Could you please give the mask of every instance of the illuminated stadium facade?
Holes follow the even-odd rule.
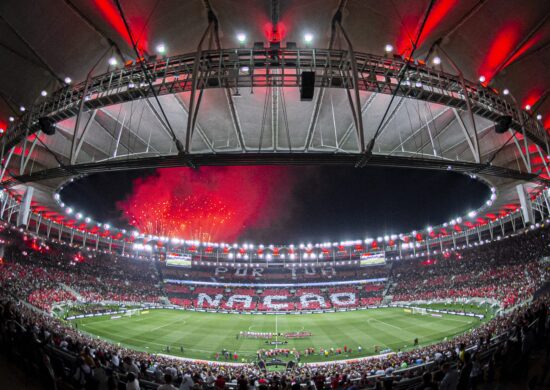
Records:
[[[10,47],[17,61],[43,69],[57,80],[37,98],[28,99],[2,124],[0,183],[0,282],[7,304],[19,302],[71,340],[81,336],[92,349],[123,347],[120,357],[153,361],[165,367],[202,361],[232,373],[231,380],[271,362],[300,375],[326,374],[325,380],[343,369],[352,371],[353,383],[368,386],[398,371],[418,385],[420,377],[408,364],[431,372],[460,348],[459,367],[465,363],[464,353],[479,353],[485,361],[505,342],[521,317],[524,335],[539,329],[549,306],[544,294],[549,273],[550,179],[550,137],[547,113],[550,86],[547,73],[548,37],[548,5],[536,0],[521,18],[534,27],[520,34],[513,23],[483,36],[489,24],[477,22],[466,31],[462,25],[493,17],[483,1],[466,5],[444,0],[402,5],[407,16],[392,19],[386,5],[368,6],[360,0],[319,2],[319,15],[301,2],[242,0],[242,15],[228,1],[197,1],[161,8],[161,18],[152,20],[157,30],[167,29],[172,12],[185,14],[186,29],[166,32],[174,44],[157,41],[139,19],[140,7],[115,0],[97,1],[82,6],[66,0],[67,11],[80,21],[74,35],[80,43],[98,34],[102,45],[90,44],[88,57],[76,59],[79,80],[70,78],[68,70],[55,71],[8,18],[0,17],[6,28],[38,60]],[[149,169],[248,166],[310,166],[328,166],[404,168],[463,174],[486,185],[488,197],[468,212],[430,226],[419,220],[417,230],[322,242],[249,242],[216,240],[211,232],[189,236],[168,233],[156,228],[133,229],[94,219],[64,199],[64,190],[92,175]],[[476,39],[486,42],[487,55],[481,61],[471,47]],[[415,7],[421,9],[416,27],[407,26]],[[368,25],[379,25],[380,37],[367,34]],[[408,208],[407,189],[403,189],[403,211]],[[215,218],[227,211],[213,201],[208,207],[221,208]],[[246,27],[245,20],[265,25]],[[11,108],[15,98],[3,98]],[[376,8],[384,17],[369,15]],[[432,360],[433,351],[445,357]]]

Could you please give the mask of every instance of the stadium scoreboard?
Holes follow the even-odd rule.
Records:
[[[166,255],[166,264],[167,266],[188,268],[192,266],[192,260],[190,255],[185,255],[177,253],[169,252]]]
[[[375,253],[365,253],[361,254],[360,259],[360,267],[369,266],[382,265],[386,263],[385,256],[385,252],[377,252]]]

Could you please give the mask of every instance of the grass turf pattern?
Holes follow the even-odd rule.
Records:
[[[196,312],[164,309],[151,310],[147,313],[113,319],[110,315],[75,320],[79,330],[126,347],[151,353],[167,353],[166,347],[170,346],[170,355],[209,360],[215,360],[216,354],[224,349],[232,353],[237,352],[239,362],[250,362],[255,360],[257,350],[275,348],[296,349],[302,353],[306,348],[315,347],[316,355],[302,356],[301,362],[317,362],[361,357],[375,354],[375,345],[381,349],[390,348],[394,351],[411,349],[417,337],[421,346],[439,342],[482,324],[479,319],[465,316],[447,315],[440,317],[407,313],[401,308],[381,308],[357,311],[315,314],[287,315],[246,315]],[[288,344],[277,346],[266,344],[264,339],[245,339],[236,337],[240,331],[281,333],[303,331],[311,332],[312,336],[304,339],[288,339]],[[319,349],[342,348],[352,348],[352,353],[332,354],[327,357],[319,355]],[[278,336],[279,342],[286,339]],[[363,351],[358,351],[360,345]]]

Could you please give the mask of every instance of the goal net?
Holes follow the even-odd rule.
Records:
[[[139,309],[130,309],[132,310],[127,310],[125,314],[123,315],[130,317],[141,314],[141,310]]]
[[[426,308],[424,308],[412,307],[412,314],[428,315]]]

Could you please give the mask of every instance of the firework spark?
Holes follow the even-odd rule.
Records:
[[[283,211],[290,192],[292,178],[287,167],[203,167],[199,169],[180,168],[160,169],[152,176],[134,181],[132,193],[117,205],[129,223],[145,234],[160,236],[166,236],[205,241],[235,241],[245,229],[267,225]]]

